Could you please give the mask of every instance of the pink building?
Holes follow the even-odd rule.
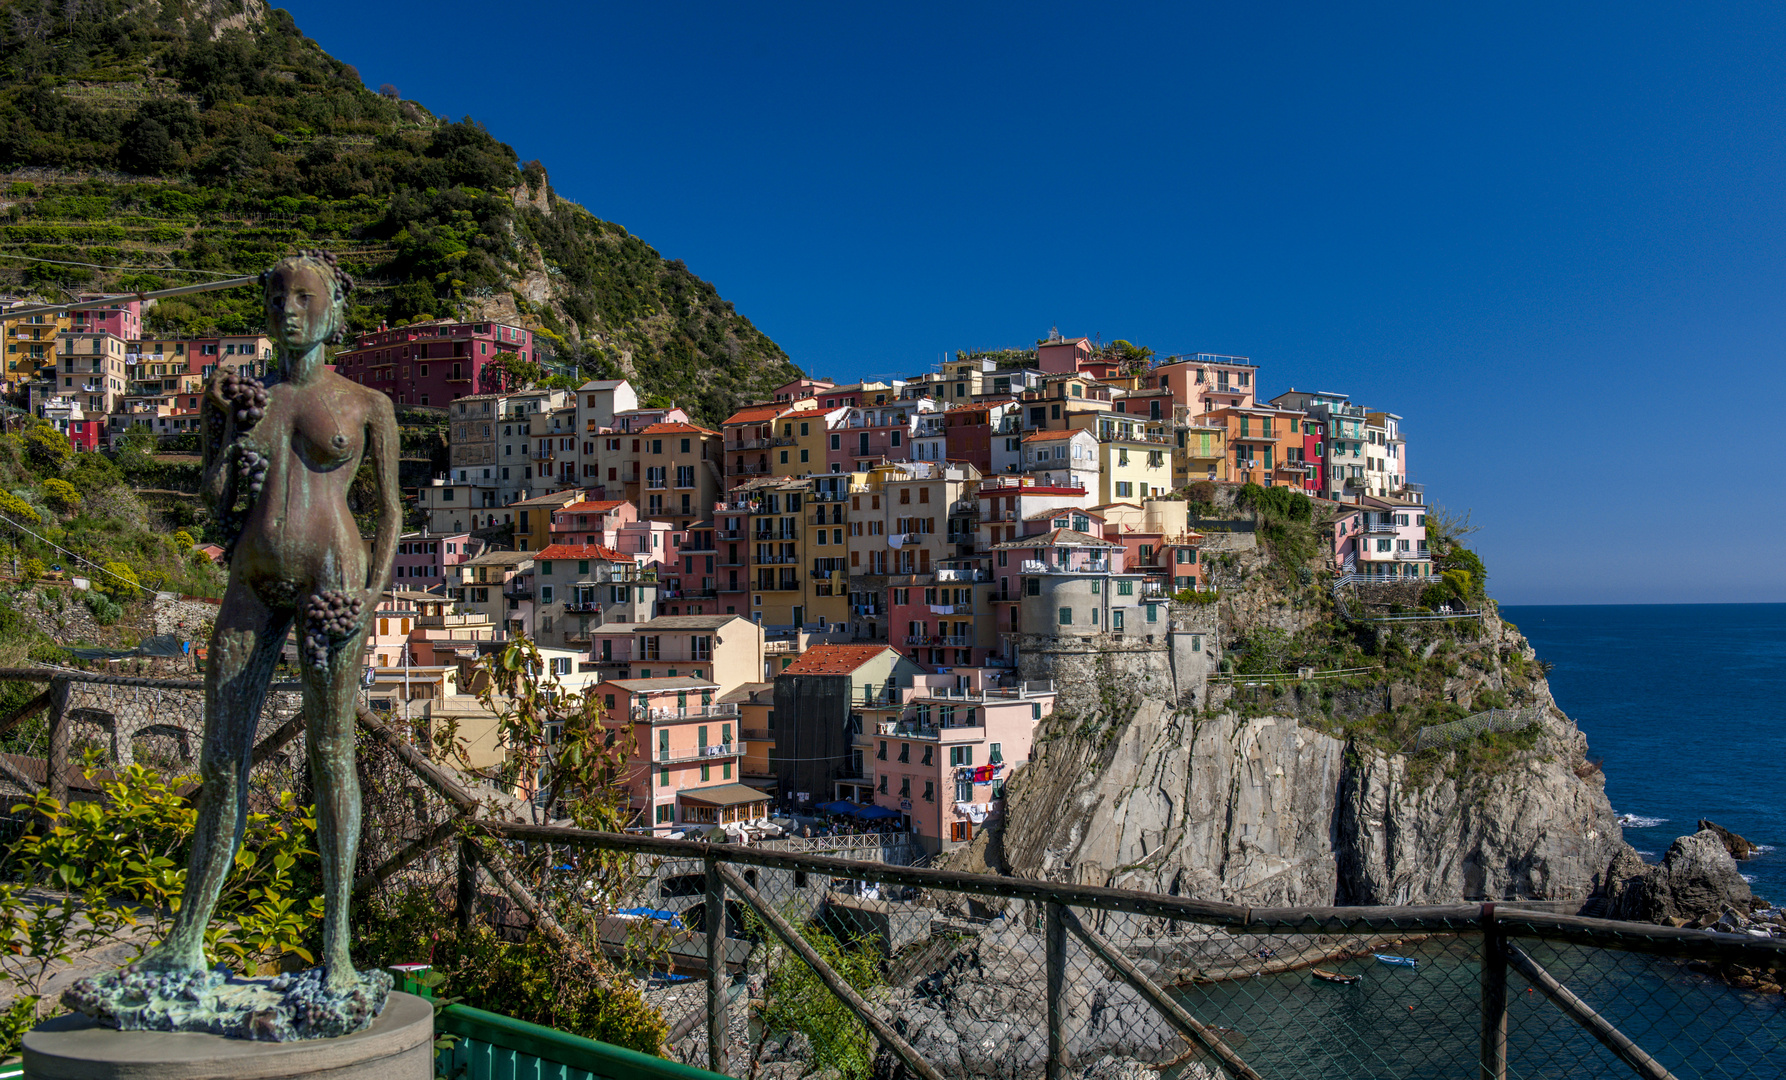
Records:
[[[1432,569],[1425,528],[1427,508],[1422,504],[1362,496],[1355,512],[1335,523],[1333,536],[1336,562],[1342,569],[1371,579],[1384,580],[1396,579],[1411,580],[1431,577]]]
[[[1222,408],[1250,408],[1256,403],[1258,367],[1244,357],[1198,353],[1171,358],[1155,367],[1144,380],[1144,386],[1164,386],[1170,390],[1176,405],[1188,407],[1191,415],[1200,415]]]
[[[537,361],[531,331],[495,322],[465,323],[441,320],[392,329],[384,327],[360,337],[354,348],[336,355],[335,370],[348,379],[386,393],[398,404],[443,406],[460,397],[478,393],[498,393],[509,389],[500,373],[486,366],[499,355],[510,352],[523,362]]]
[[[912,438],[916,431],[920,414],[941,411],[933,399],[921,398],[888,405],[849,408],[845,422],[830,429],[829,437],[839,443],[838,451],[827,450],[827,460],[837,459],[841,466],[833,471],[862,472],[881,462],[898,462],[912,460]]]
[[[1010,687],[995,686],[981,670],[964,675],[913,675],[911,686],[896,686],[859,707],[862,717],[863,775],[871,780],[874,803],[899,814],[905,827],[932,853],[970,842],[979,826],[1002,811],[1003,783],[1012,770],[1029,761],[1036,724],[1053,711],[1055,696],[1052,683],[1033,683]]]
[[[571,503],[552,513],[550,525],[550,543],[556,544],[600,545],[620,550],[619,534],[624,525],[638,521],[638,510],[632,503],[621,500],[587,500]]]
[[[635,815],[632,830],[665,833],[686,827],[718,825],[758,819],[769,815],[770,796],[737,783],[743,753],[737,705],[716,703],[720,687],[710,680],[681,676],[643,679],[606,680],[594,688],[606,711],[608,723],[620,731],[630,722],[635,742],[622,784]]]
[[[440,534],[418,532],[401,535],[395,560],[394,587],[412,590],[430,590],[458,584],[459,576],[454,568],[467,561],[475,554],[474,546],[481,551],[482,542],[474,542],[468,533]]]
[[[1037,365],[1042,372],[1053,374],[1077,373],[1091,358],[1093,353],[1089,338],[1083,337],[1064,339],[1056,333],[1037,347],[1038,358]]]
[[[135,342],[142,337],[140,310],[141,302],[135,299],[107,304],[97,304],[93,307],[74,309],[69,312],[72,332],[110,333],[127,341]]]

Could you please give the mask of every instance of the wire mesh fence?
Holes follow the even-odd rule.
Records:
[[[1262,909],[1119,890],[957,873],[918,866],[917,849],[884,839],[814,837],[740,846],[581,831],[538,821],[533,805],[441,765],[404,733],[362,713],[358,767],[365,805],[356,892],[371,907],[424,902],[507,936],[592,950],[612,976],[629,980],[664,1020],[668,1056],[737,1076],[785,1080],[834,1071],[839,1077],[1016,1078],[1452,1078],[1649,1076],[1771,1078],[1786,1075],[1786,940],[1597,920],[1505,905],[1401,908]],[[199,714],[193,686],[72,686],[61,713],[67,746],[189,777],[203,727],[164,721]],[[303,787],[301,743],[291,740],[297,698],[274,694],[263,718],[254,787],[267,796]],[[104,706],[113,720],[75,719],[76,710]],[[1730,970],[1753,972],[1748,990],[1725,980]],[[46,765],[55,739],[42,734]]]
[[[1417,734],[1413,749],[1417,753],[1433,747],[1448,745],[1468,739],[1485,732],[1509,732],[1523,730],[1541,721],[1545,710],[1540,707],[1512,710],[1490,710],[1452,722],[1422,727]]]

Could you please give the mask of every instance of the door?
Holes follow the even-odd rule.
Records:
[[[797,605],[792,608],[792,620],[795,627],[798,628],[804,626],[804,610],[803,606]]]

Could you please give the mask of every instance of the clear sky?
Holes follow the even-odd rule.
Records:
[[[811,372],[841,380],[919,371],[958,347],[1027,345],[1048,331],[1127,338],[1164,353],[1211,351],[1251,356],[1268,395],[1291,387],[1337,391],[1404,416],[1412,476],[1444,507],[1473,510],[1492,591],[1506,603],[1786,601],[1781,403],[1786,400],[1786,4],[1437,5],[462,3],[457,0],[295,1],[289,10],[324,49],[442,116],[471,116],[549,172],[557,191],[689,264]]]

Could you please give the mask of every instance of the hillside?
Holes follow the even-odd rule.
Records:
[[[296,248],[333,249],[359,281],[350,318],[354,329],[446,316],[519,320],[588,375],[632,378],[644,396],[674,400],[708,423],[798,374],[784,352],[679,260],[666,260],[642,240],[553,193],[543,164],[526,162],[470,118],[448,123],[413,102],[363,87],[357,72],[303,36],[290,15],[256,0],[0,0],[0,168],[11,173],[0,193],[0,288],[60,295],[61,288],[143,290],[205,279],[257,271]],[[249,288],[160,304],[148,324],[161,331],[236,332],[259,329],[258,296]]]

